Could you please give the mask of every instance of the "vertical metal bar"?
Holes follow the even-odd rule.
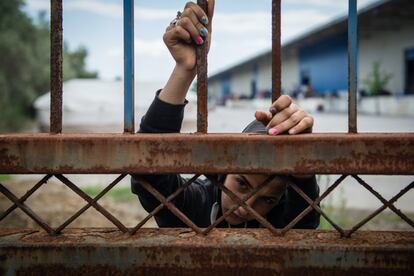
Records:
[[[51,0],[51,30],[50,35],[51,47],[50,53],[51,57],[50,64],[50,85],[51,91],[50,112],[50,133],[62,133],[62,77],[63,79],[62,67],[62,0]]]
[[[358,66],[358,32],[357,27],[358,23],[357,12],[357,0],[349,0],[348,32],[348,99],[348,133],[357,133],[357,109],[356,105],[357,101],[357,82],[358,74],[357,70]]]
[[[273,0],[272,3],[272,104],[281,94],[281,0]]]
[[[198,94],[197,103],[197,133],[207,133],[208,127],[208,118],[207,120],[208,112],[207,106],[208,104],[208,93],[207,64],[207,42],[202,45],[197,47],[197,96]],[[197,0],[197,4],[208,14],[208,4],[206,0]]]
[[[123,4],[124,14],[124,133],[134,133],[134,68],[134,0],[124,0],[124,6]]]

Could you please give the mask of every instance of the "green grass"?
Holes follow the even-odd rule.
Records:
[[[326,198],[323,202],[319,203],[321,208],[330,219],[334,221],[337,225],[341,226],[349,224],[349,219],[346,215],[347,201],[344,191],[343,186],[337,188],[339,195],[338,199],[337,206],[333,207],[333,198],[331,197]],[[322,215],[320,218],[320,224],[318,229],[329,230],[333,230],[334,228]],[[325,184],[322,180],[321,175],[317,175],[316,178],[319,185],[325,185],[325,188],[328,188],[330,186],[331,180],[328,174],[325,179]]]
[[[364,218],[371,214],[374,210],[357,209],[326,206],[321,205],[321,209],[339,226],[346,229],[350,229],[358,223]],[[385,210],[376,216],[363,227],[368,227],[368,229],[375,230],[412,230],[411,226],[404,221],[390,210]],[[320,224],[318,229],[328,230],[332,230],[334,229],[329,223],[326,219],[321,216],[320,220]],[[410,212],[403,212],[406,216],[413,220],[414,217],[414,213]]]
[[[137,200],[137,196],[133,194],[132,195],[131,188],[129,187],[116,187],[112,189],[103,197],[108,197],[115,201],[120,202],[128,202],[132,201]],[[97,196],[104,188],[105,187],[98,186],[94,186],[90,185],[82,188],[83,191],[90,196],[93,197]]]
[[[4,182],[9,181],[12,179],[12,176],[5,174],[0,174],[0,182]]]
[[[338,225],[342,226],[350,224],[349,219],[349,218],[345,216],[345,208],[341,206],[341,207],[336,208],[330,205],[325,205],[321,204],[321,208],[328,217],[332,220]],[[333,230],[334,228],[322,215],[320,218],[320,223],[318,229],[327,230]]]
[[[343,228],[348,229],[354,226],[364,218],[371,214],[374,210],[369,210],[353,208],[348,203],[348,199],[345,197],[344,186],[337,187],[337,195],[335,205],[332,197],[328,197],[321,202],[320,206],[327,216],[339,226]],[[411,230],[410,226],[391,211],[388,209],[380,213],[363,227],[375,230],[392,230],[396,229]],[[329,174],[323,178],[319,175],[316,176],[318,182],[321,187],[325,186],[325,190],[330,185],[331,181]],[[334,230],[333,226],[322,216],[320,218],[320,224],[318,229],[329,230]],[[405,215],[412,219],[414,218],[414,213],[408,212],[404,212]]]

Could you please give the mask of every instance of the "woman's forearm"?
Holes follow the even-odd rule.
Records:
[[[163,101],[172,104],[183,104],[185,101],[186,95],[189,89],[191,84],[195,77],[195,70],[189,71],[177,65],[174,69],[168,81],[165,86],[160,93],[159,98]]]

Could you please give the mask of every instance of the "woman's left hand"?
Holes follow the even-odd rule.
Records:
[[[313,117],[291,101],[293,100],[287,95],[282,95],[274,102],[268,112],[257,111],[255,114],[256,119],[264,124],[267,128],[270,135],[275,135],[287,132],[292,135],[302,133],[311,133],[314,122]]]

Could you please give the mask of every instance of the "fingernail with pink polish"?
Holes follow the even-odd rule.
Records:
[[[275,135],[279,132],[278,131],[276,128],[273,128],[269,129],[268,133],[271,135]]]
[[[200,35],[197,39],[197,44],[201,45],[202,43],[203,45],[204,41],[202,37]]]

